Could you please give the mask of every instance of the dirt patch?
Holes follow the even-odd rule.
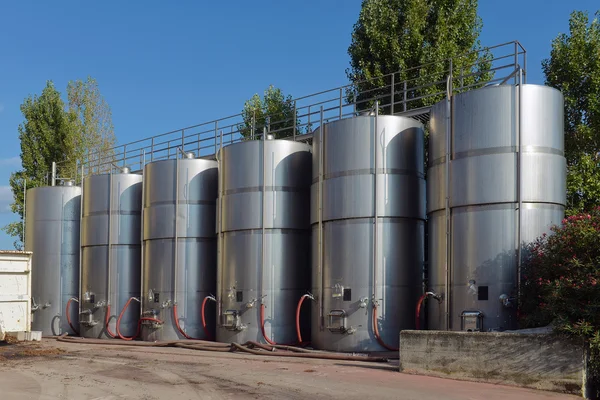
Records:
[[[25,358],[40,357],[51,357],[58,356],[66,352],[65,350],[53,347],[43,347],[38,344],[33,344],[21,342],[0,347],[0,361],[17,360]]]
[[[17,337],[10,335],[6,335],[4,340],[6,343],[7,344],[14,344],[18,343],[18,341]]]

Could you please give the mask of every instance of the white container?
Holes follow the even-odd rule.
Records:
[[[14,251],[0,250],[0,331],[0,335],[12,332],[29,332],[31,328],[31,252]]]

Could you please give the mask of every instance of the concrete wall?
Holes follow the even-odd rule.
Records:
[[[400,335],[400,372],[429,375],[450,378],[506,384],[581,395],[584,378],[584,350],[583,343],[572,342],[552,335],[500,333],[427,331],[402,331]]]

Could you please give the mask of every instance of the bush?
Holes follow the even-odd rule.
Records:
[[[593,364],[599,366],[600,356],[600,207],[589,213],[569,217],[563,220],[561,226],[551,227],[552,234],[542,236],[528,248],[522,269],[519,315],[521,324],[524,328],[544,326],[552,323],[555,332],[583,338],[589,342]]]
[[[576,215],[562,220],[562,226],[551,227],[552,235],[544,235],[529,247],[523,264],[521,285],[520,320],[524,327],[542,326],[552,322],[556,330],[565,333],[581,335],[588,337],[597,336],[600,327],[600,207],[588,214]]]

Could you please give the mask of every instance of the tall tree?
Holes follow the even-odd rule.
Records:
[[[489,69],[491,56],[488,52],[475,52],[481,49],[478,38],[481,32],[482,22],[477,13],[478,0],[363,0],[361,12],[353,30],[351,44],[348,49],[351,66],[346,72],[354,87],[348,94],[349,101],[357,101],[357,109],[367,109],[373,105],[367,100],[381,95],[384,104],[390,104],[389,87],[392,79],[385,75],[400,71],[395,77],[395,92],[402,91],[403,87],[399,82],[408,81],[407,88],[425,86],[418,90],[408,90],[405,97],[410,100],[409,109],[432,104],[440,100],[443,95],[420,99],[421,96],[430,95],[443,91],[450,64],[444,60],[454,57],[453,70],[456,82],[462,81],[464,86],[482,84],[490,80],[492,73],[481,73]],[[401,101],[403,96],[395,97],[394,102]],[[378,89],[388,84],[388,89]],[[432,81],[440,84],[431,85]]]
[[[262,137],[263,128],[267,127],[269,131],[273,133],[276,138],[288,137],[293,135],[293,123],[298,124],[297,115],[294,109],[294,105],[291,95],[285,96],[281,90],[271,85],[265,90],[263,98],[256,94],[246,101],[242,112],[243,122],[239,127],[240,134],[246,139]]]
[[[68,111],[76,116],[75,123],[78,140],[76,144],[77,154],[77,160],[87,159],[88,167],[95,172],[107,172],[110,168],[109,163],[114,160],[114,152],[113,148],[116,142],[112,120],[112,113],[110,107],[101,95],[97,81],[91,77],[84,81],[80,80],[70,81],[67,86]]]
[[[11,205],[12,211],[20,216],[22,222],[23,211],[24,196],[23,192],[25,180],[28,188],[40,186],[47,182],[48,175],[52,169],[52,162],[57,162],[57,176],[70,177],[75,175],[76,135],[74,115],[65,111],[65,105],[62,100],[52,81],[48,81],[41,94],[27,97],[20,108],[25,120],[18,128],[21,150],[22,169],[10,175],[10,185],[13,192],[14,201]],[[23,238],[22,223],[17,221],[6,226],[2,229],[12,236],[18,237],[14,246],[18,249],[22,248]]]
[[[565,154],[567,161],[567,214],[573,215],[600,205],[600,31],[600,21],[596,17],[591,23],[587,12],[576,11],[571,14],[569,26],[569,34],[560,34],[553,40],[550,58],[541,62],[546,79],[546,84],[562,91],[565,99]]]

